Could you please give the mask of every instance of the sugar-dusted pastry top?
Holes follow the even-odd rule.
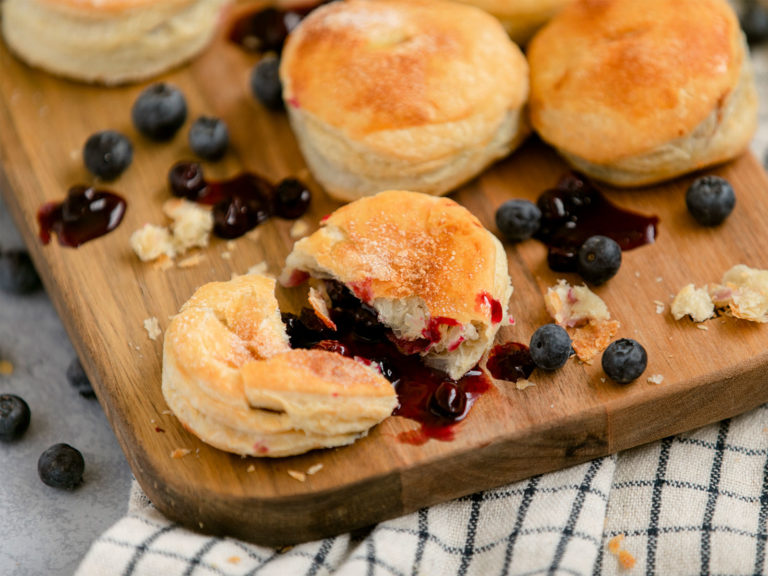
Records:
[[[340,208],[323,221],[320,230],[297,242],[286,262],[286,279],[297,270],[309,270],[335,278],[350,286],[357,297],[368,303],[378,299],[403,300],[417,295],[423,302],[430,317],[452,318],[462,324],[492,322],[492,300],[498,301],[505,311],[510,291],[506,256],[497,239],[465,208],[450,199],[403,191],[387,191],[354,202]]]
[[[508,39],[501,25],[487,13],[473,7],[434,0],[382,0],[374,2],[351,0],[322,6],[311,13],[293,33],[284,48],[281,73],[287,105],[303,109],[354,138],[380,133],[380,146],[387,147],[386,132],[457,122],[479,113],[493,118],[522,105],[527,96],[527,65],[520,51]],[[429,144],[450,149],[450,142]],[[415,148],[423,143],[413,142]]]
[[[529,46],[528,55],[531,71],[531,113],[533,124],[546,140],[558,148],[591,162],[604,164],[620,158],[644,153],[670,141],[686,136],[722,105],[738,83],[746,56],[738,21],[732,9],[725,0],[580,0],[567,7],[538,33]]]

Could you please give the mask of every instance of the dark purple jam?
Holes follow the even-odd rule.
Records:
[[[495,346],[490,353],[486,365],[487,369],[495,379],[513,382],[527,379],[535,368],[529,349],[525,344],[514,342],[508,342]]]
[[[345,356],[376,364],[382,373],[396,388],[399,404],[393,413],[419,422],[420,428],[399,435],[399,441],[419,445],[430,439],[449,441],[454,438],[456,425],[466,417],[476,399],[491,387],[490,379],[480,369],[474,369],[458,380],[453,380],[441,371],[425,366],[418,354],[409,354],[396,341],[391,332],[377,321],[375,311],[357,298],[341,283],[326,280],[327,291],[331,300],[330,315],[338,330],[330,332],[321,322],[310,319],[315,313],[308,309],[302,310],[301,318],[284,312],[283,317],[293,348],[316,348],[339,353]]]
[[[222,238],[236,238],[248,232],[272,216],[294,219],[301,217],[309,207],[311,196],[309,189],[300,180],[288,178],[279,183],[276,187],[262,176],[248,172],[244,172],[228,180],[218,181],[207,181],[204,177],[201,165],[195,162],[179,162],[172,167],[169,173],[169,183],[172,194],[199,203],[213,206],[214,234]]]
[[[539,196],[537,204],[542,213],[540,229],[534,236],[549,247],[548,264],[553,271],[572,272],[577,271],[578,253],[580,247],[590,236],[601,235],[609,237],[616,241],[623,251],[653,243],[657,234],[658,217],[641,215],[621,208],[613,204],[584,177],[574,173],[561,179],[555,188],[546,191]]]
[[[60,245],[75,248],[84,243],[104,235],[113,230],[120,224],[126,209],[126,201],[120,196],[112,192],[97,189],[83,185],[78,185],[71,187],[64,202],[50,202],[43,205],[38,211],[39,236],[44,244],[49,244],[51,236],[54,232]]]
[[[250,52],[265,52],[269,51],[280,52],[287,36],[299,23],[302,19],[314,9],[317,5],[309,5],[285,10],[269,7],[246,12],[235,19],[230,28],[228,36],[229,41]]]

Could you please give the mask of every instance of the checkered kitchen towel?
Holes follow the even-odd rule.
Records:
[[[350,575],[391,576],[478,575],[553,575],[598,576],[643,574],[651,576],[701,575],[744,576],[768,575],[765,546],[768,539],[768,404],[745,415],[613,456],[494,490],[482,492],[374,526],[369,530],[279,550],[196,534],[170,522],[153,507],[135,483],[128,513],[95,542],[80,566],[76,576],[109,576]],[[768,102],[768,45],[755,52],[755,71],[762,102]],[[768,107],[763,106],[753,149],[762,159],[768,146]]]
[[[135,484],[128,514],[96,541],[79,568],[78,576],[121,576],[327,575],[407,576],[448,574],[465,575],[543,575],[604,576],[621,574],[674,575],[767,575],[766,544],[768,537],[768,404],[747,414],[680,436],[494,490],[479,493],[374,526],[369,531],[339,536],[278,551],[231,539],[213,538],[193,533],[167,520],[153,507]]]

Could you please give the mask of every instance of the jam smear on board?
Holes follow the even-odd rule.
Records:
[[[405,353],[390,330],[378,322],[375,310],[357,298],[342,283],[326,280],[326,289],[332,304],[330,308],[331,318],[337,327],[336,331],[330,330],[321,323],[312,310],[305,308],[299,316],[284,312],[283,317],[293,348],[317,348],[339,353],[366,363],[376,364],[383,375],[394,384],[400,403],[393,413],[416,421],[421,425],[417,429],[402,433],[397,437],[401,442],[420,445],[431,439],[449,441],[454,438],[456,425],[466,417],[477,398],[490,389],[491,383],[487,375],[479,369],[475,368],[456,381],[442,372],[424,365],[419,355]],[[434,333],[432,343],[439,336]]]
[[[243,172],[228,180],[216,181],[209,181],[205,179],[200,163],[183,161],[174,164],[169,172],[169,182],[172,195],[202,204],[213,206],[214,232],[219,237],[228,239],[240,237],[272,216],[278,216],[290,219],[296,219],[303,215],[309,207],[311,196],[309,189],[298,180],[288,177],[275,186],[262,176],[249,172]]]
[[[486,363],[486,367],[493,377],[498,380],[513,382],[527,379],[535,368],[528,346],[524,344],[516,342],[507,342],[493,347]]]
[[[82,185],[76,185],[69,189],[66,200],[59,202],[47,202],[38,210],[37,217],[39,228],[39,237],[45,245],[51,241],[51,234],[55,232],[59,245],[76,248],[84,243],[104,235],[113,230],[120,224],[127,206],[126,201],[116,193]]]
[[[587,178],[577,174],[571,174],[561,179],[555,187],[542,193],[537,200],[537,204],[542,213],[540,229],[534,236],[549,247],[548,264],[552,270],[560,272],[577,272],[578,250],[590,236],[599,235],[610,237],[618,243],[622,251],[653,243],[657,235],[658,217],[639,214],[616,206],[597,190]]]
[[[232,23],[227,36],[229,41],[249,52],[280,52],[287,36],[299,23],[307,15],[316,7],[327,2],[322,2],[301,6],[297,6],[290,9],[279,9],[274,7],[260,8],[240,14]]]

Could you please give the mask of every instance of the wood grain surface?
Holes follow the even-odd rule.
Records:
[[[615,204],[661,217],[657,243],[625,253],[621,273],[597,291],[621,325],[618,336],[638,339],[648,350],[649,366],[643,378],[624,387],[605,380],[599,365],[572,361],[556,373],[533,372],[535,386],[522,390],[502,381],[479,399],[451,442],[432,440],[420,446],[399,442],[397,435],[418,425],[401,417],[389,418],[366,438],[349,447],[278,460],[242,458],[208,447],[183,429],[168,411],[160,390],[162,338],[150,341],[142,321],[156,316],[162,329],[199,284],[226,279],[264,260],[272,273],[278,273],[292,244],[289,221],[275,219],[263,224],[259,240],[241,238],[231,247],[215,238],[196,267],[163,270],[139,261],[129,247],[129,235],[146,222],[165,224],[160,205],[169,197],[165,174],[176,160],[193,158],[186,142],[186,126],[172,142],[158,145],[141,138],[130,124],[130,107],[143,85],[107,89],[68,82],[24,66],[2,49],[0,53],[0,187],[139,483],[157,507],[169,517],[203,532],[226,534],[265,544],[283,544],[314,539],[367,525],[455,497],[568,466],[733,416],[768,401],[768,327],[726,317],[707,321],[704,330],[689,321],[674,321],[667,310],[671,295],[687,283],[718,282],[725,270],[738,263],[768,269],[768,181],[756,160],[748,154],[714,171],[732,181],[738,196],[735,212],[722,227],[702,229],[687,215],[683,193],[692,177],[642,191],[608,192]],[[266,111],[249,95],[248,73],[258,58],[221,39],[190,65],[162,77],[184,90],[192,118],[205,113],[222,117],[230,126],[233,147],[222,162],[204,165],[208,177],[228,177],[243,169],[254,170],[275,181],[293,174],[310,180],[284,114]],[[89,134],[107,128],[123,131],[135,144],[134,162],[122,177],[107,187],[128,198],[127,214],[117,231],[75,249],[39,242],[35,214],[43,202],[62,199],[72,184],[94,182],[82,165],[81,148]],[[525,147],[452,195],[494,232],[493,213],[504,200],[515,197],[533,198],[556,182],[567,168],[550,149],[533,139]],[[535,328],[548,321],[541,294],[560,277],[547,268],[544,246],[531,241],[507,248],[514,293],[510,306],[517,323],[501,331],[500,339],[527,342]],[[337,206],[316,185],[308,221],[314,230],[319,219]],[[299,310],[305,294],[295,289],[277,293],[284,310]],[[288,470],[304,472],[319,462],[324,467],[301,483]],[[170,458],[177,447],[192,450],[185,458]],[[662,374],[662,384],[647,383],[646,376]],[[657,314],[655,300],[667,303],[664,313]]]

